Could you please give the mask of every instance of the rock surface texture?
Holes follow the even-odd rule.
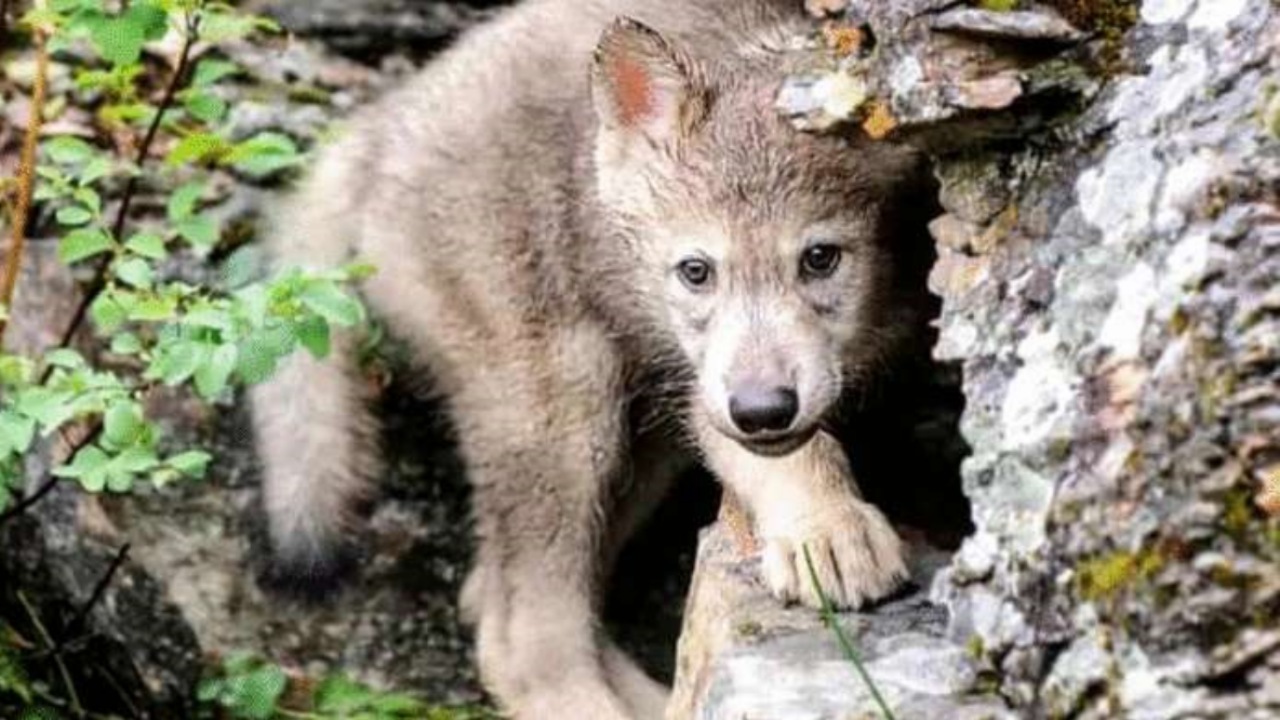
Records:
[[[930,591],[845,620],[899,718],[1034,717],[1261,720],[1280,716],[1280,527],[1271,516],[1280,479],[1280,246],[1280,7],[1267,0],[1176,0],[1055,2],[1016,12],[989,12],[937,0],[811,2],[831,19],[810,68],[782,91],[780,106],[811,132],[857,123],[872,136],[917,143],[935,155],[945,214],[931,225],[941,255],[930,284],[944,300],[936,357],[963,364],[966,407],[961,430],[973,449],[962,470],[977,529],[930,584]],[[806,611],[767,611],[744,569],[752,562],[714,532],[703,543],[682,648],[674,719],[840,720],[878,716],[850,667],[831,668],[836,647]]]

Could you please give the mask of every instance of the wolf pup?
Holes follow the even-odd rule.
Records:
[[[893,592],[907,577],[902,544],[882,513],[862,499],[832,424],[837,402],[887,363],[909,325],[894,254],[901,188],[919,180],[919,156],[878,142],[797,133],[774,111],[787,40],[808,27],[799,0],[529,0],[464,38],[412,81],[356,117],[278,218],[272,246],[279,263],[325,268],[357,257],[378,267],[361,289],[372,309],[412,348],[446,399],[472,481],[479,550],[461,602],[477,628],[478,660],[486,685],[518,720],[629,720],[661,718],[667,694],[601,633],[598,606],[617,551],[689,458],[700,458],[746,508],[763,547],[763,578],[779,600],[818,604],[801,551],[809,548],[823,590],[840,605],[853,608]],[[294,358],[253,395],[270,539],[281,574],[303,580],[323,581],[346,550],[379,469],[375,430],[348,339],[338,338],[330,359]]]

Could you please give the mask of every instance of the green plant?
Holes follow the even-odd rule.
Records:
[[[212,0],[37,0],[20,24],[36,57],[30,116],[17,176],[0,184],[11,235],[0,274],[0,524],[25,513],[60,483],[72,483],[88,493],[123,493],[201,477],[213,458],[207,452],[168,440],[149,414],[150,399],[161,387],[187,391],[210,403],[228,400],[237,388],[264,380],[291,354],[301,351],[324,358],[335,328],[362,325],[366,313],[349,288],[374,270],[359,263],[321,273],[291,269],[260,280],[234,261],[217,281],[180,280],[212,274],[186,271],[223,252],[223,229],[210,208],[217,201],[213,172],[259,181],[299,166],[305,158],[292,139],[269,131],[241,139],[231,136],[225,89],[243,70],[216,52],[221,43],[276,29],[273,23]],[[68,665],[72,637],[47,630],[17,588],[22,637],[11,623],[0,622],[0,717],[106,717],[83,705]],[[10,351],[4,341],[7,325],[20,319],[11,308],[32,219],[51,218],[58,229],[58,258],[85,279],[82,298],[51,348],[37,352]],[[51,56],[73,68],[73,102],[92,113],[94,130],[77,136],[42,133],[42,120],[66,99],[48,99]],[[306,717],[391,718],[397,703],[369,692],[365,706]],[[355,702],[357,691],[334,684],[317,709]],[[27,483],[28,459],[38,451],[52,460],[47,476]],[[128,552],[126,545],[77,620],[84,618]],[[142,195],[164,212],[137,211]],[[265,669],[253,682],[270,680]]]
[[[867,688],[878,709],[885,720],[895,720],[894,714],[864,665],[859,654],[839,621],[833,605],[820,584],[808,546],[803,546],[803,552],[809,578],[818,596],[821,605],[820,612],[824,623],[834,634],[846,658]]]
[[[128,492],[143,478],[160,487],[181,477],[200,477],[211,458],[199,449],[164,453],[159,431],[146,415],[146,400],[156,387],[189,387],[208,401],[224,396],[233,386],[258,382],[269,376],[281,360],[301,347],[323,358],[334,326],[353,326],[364,320],[362,306],[342,287],[372,272],[364,265],[317,273],[286,271],[265,282],[200,285],[165,279],[164,268],[174,255],[207,256],[220,241],[220,226],[203,208],[208,193],[205,167],[219,166],[257,178],[297,165],[302,159],[292,139],[266,132],[235,143],[225,135],[226,104],[216,86],[241,72],[233,63],[215,57],[192,62],[195,42],[216,43],[273,27],[268,21],[240,14],[227,4],[202,0],[139,0],[112,8],[103,0],[55,0],[30,12],[24,20],[35,36],[48,39],[42,53],[74,46],[91,49],[97,57],[76,69],[76,85],[101,96],[96,112],[103,126],[132,139],[137,151],[129,156],[123,147],[107,148],[67,135],[44,141],[29,197],[18,197],[19,209],[33,202],[46,204],[63,230],[57,253],[65,264],[92,268],[84,300],[57,347],[36,358],[0,353],[0,508],[11,503],[21,477],[22,459],[42,439],[86,428],[70,455],[53,470],[51,479],[73,480],[89,492]],[[164,92],[153,104],[144,94],[144,44],[175,34],[182,47]],[[134,228],[130,207],[143,182],[171,187],[163,220]],[[71,344],[87,318],[105,346],[106,362],[84,357]],[[152,153],[162,139],[172,144],[161,167],[154,167]],[[121,186],[113,213],[103,197]]]
[[[201,682],[198,697],[205,710],[216,710],[230,720],[497,720],[488,711],[463,707],[459,708],[431,707],[412,697],[402,694],[381,692],[339,674],[330,676],[312,687],[294,681],[279,667],[248,655],[228,659],[219,673]]]

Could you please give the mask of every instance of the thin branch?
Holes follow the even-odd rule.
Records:
[[[61,652],[66,644],[66,639],[72,637],[81,631],[88,615],[100,601],[120,568],[128,557],[131,547],[130,543],[125,543],[119,550],[106,571],[99,580],[89,598],[80,608],[75,616],[67,626],[55,648],[55,652]]]
[[[0,526],[26,512],[52,492],[58,484],[60,478],[50,473],[36,490],[0,514]],[[97,419],[90,427],[84,438],[74,444],[66,454],[65,458],[70,459],[98,438],[104,428],[102,419]]]
[[[162,99],[137,151],[134,160],[139,171],[147,161],[166,114],[173,106],[177,93],[181,88],[190,65],[192,51],[199,40],[200,16],[187,15],[185,36],[177,65],[165,89]],[[83,324],[90,307],[105,288],[109,259],[100,259],[95,266],[93,277],[86,288],[70,320],[60,337],[57,347],[63,348],[69,347],[75,335]],[[139,173],[131,176],[126,185],[112,227],[113,236],[118,240],[122,237],[133,201],[137,193],[140,180]],[[47,380],[48,368],[45,375]]]
[[[70,673],[60,653],[54,653],[53,658],[69,696],[74,714],[78,716],[84,715],[84,711]],[[24,608],[46,647],[51,649],[57,646],[54,640],[40,619],[38,614],[20,589],[17,593],[17,598]]]
[[[34,34],[36,45],[36,69],[28,121],[19,163],[17,196],[12,217],[12,233],[3,271],[0,275],[0,305],[11,307],[18,280],[26,242],[26,229],[29,221],[35,178],[38,145],[47,91],[48,59],[47,39],[45,31],[36,27]],[[2,348],[7,323],[0,318],[0,348]],[[4,7],[0,17],[4,16],[9,8]],[[5,34],[0,31],[0,40]]]

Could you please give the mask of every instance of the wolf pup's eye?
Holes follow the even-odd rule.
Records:
[[[838,267],[843,253],[839,246],[828,244],[818,244],[808,248],[803,252],[801,260],[801,275],[806,279],[819,279],[831,276]]]
[[[713,269],[710,261],[700,258],[686,258],[679,263],[676,268],[682,282],[688,287],[696,290],[705,288],[710,283],[713,273]]]

